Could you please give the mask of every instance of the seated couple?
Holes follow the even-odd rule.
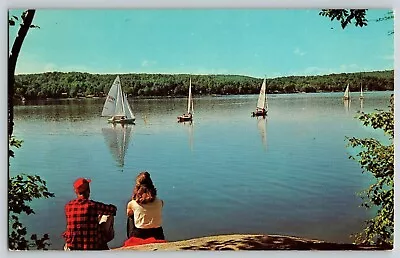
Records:
[[[79,178],[74,183],[74,188],[77,198],[69,202],[65,206],[65,211],[67,223],[67,227],[63,235],[65,242],[64,250],[108,250],[108,242],[114,238],[113,216],[115,216],[117,208],[113,205],[94,201],[89,199],[90,193],[90,188],[89,184],[91,180],[83,178]],[[156,197],[157,193],[148,172],[142,172],[137,176],[133,196],[127,207],[128,223],[128,240],[124,242],[124,246],[138,244],[138,239],[146,239],[153,238],[157,242],[164,242],[165,237],[161,226],[163,201]]]

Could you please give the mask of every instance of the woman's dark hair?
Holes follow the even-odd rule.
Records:
[[[157,191],[151,179],[150,174],[146,171],[140,173],[139,174],[136,178],[136,183],[134,188],[133,195],[132,199],[136,201],[139,204],[144,204],[152,202],[156,199]]]

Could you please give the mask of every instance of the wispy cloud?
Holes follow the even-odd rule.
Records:
[[[142,67],[147,67],[152,66],[154,65],[158,63],[155,61],[147,60],[143,60],[141,64]]]
[[[23,74],[40,73],[57,71],[62,72],[70,72],[74,71],[81,72],[87,72],[91,73],[95,71],[95,69],[91,69],[85,65],[81,65],[77,64],[78,65],[59,66],[55,64],[50,62],[48,63],[26,62],[21,62],[17,65],[16,70],[16,74]]]
[[[296,55],[303,56],[307,53],[305,52],[300,50],[300,48],[296,47],[293,53]]]
[[[282,73],[276,72],[272,72],[268,77],[270,78],[283,77],[284,75]]]
[[[388,60],[394,60],[394,54],[390,55],[388,55],[380,56],[381,59]]]
[[[381,69],[372,69],[369,67],[361,66],[357,64],[343,64],[336,67],[318,67],[314,66],[306,67],[305,69],[297,71],[291,71],[287,74],[286,74],[282,76],[297,75],[301,76],[314,75],[337,74],[340,73],[350,73],[363,71],[365,72],[370,71],[379,70]],[[385,70],[387,68],[383,68],[380,70]]]

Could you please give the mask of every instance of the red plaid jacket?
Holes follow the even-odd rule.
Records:
[[[102,235],[100,234],[99,219],[99,215],[111,215],[115,216],[117,208],[113,205],[109,204],[109,205],[83,198],[78,198],[71,201],[65,205],[65,211],[67,223],[67,228],[63,235],[65,239],[67,246],[73,250],[98,250],[101,248],[102,240]]]

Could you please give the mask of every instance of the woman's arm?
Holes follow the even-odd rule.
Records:
[[[133,215],[134,213],[134,211],[132,209],[128,208],[127,209],[127,216],[129,217]]]
[[[127,216],[129,217],[133,215],[134,213],[133,207],[131,206],[133,206],[131,202],[131,200],[127,205]]]

